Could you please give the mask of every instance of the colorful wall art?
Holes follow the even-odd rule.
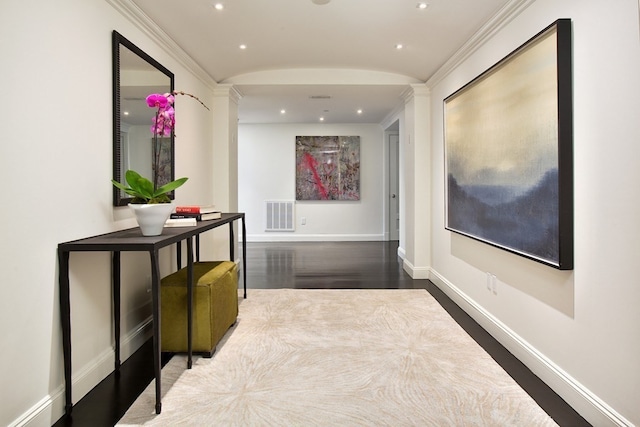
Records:
[[[557,21],[501,61],[445,100],[446,206],[446,228],[453,231],[563,270],[573,268],[573,226],[571,21],[564,19]]]
[[[309,200],[343,200],[347,201],[360,200],[360,136],[296,136],[296,200],[300,201]]]

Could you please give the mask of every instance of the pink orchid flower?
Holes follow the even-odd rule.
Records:
[[[175,96],[171,93],[165,93],[164,96],[166,97],[168,104],[173,105],[175,100]]]
[[[147,105],[151,108],[163,108],[167,106],[168,102],[167,96],[159,94],[149,94],[146,99]]]

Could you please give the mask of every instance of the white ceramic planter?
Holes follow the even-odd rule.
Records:
[[[161,235],[163,230],[164,225],[172,212],[174,208],[173,203],[162,203],[158,204],[128,204],[129,208],[134,212],[137,221],[143,235],[146,236],[154,236]]]

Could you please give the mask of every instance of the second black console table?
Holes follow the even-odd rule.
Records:
[[[178,267],[180,269],[181,242],[187,240],[187,262],[188,274],[187,278],[188,322],[188,369],[192,366],[192,332],[193,258],[193,237],[198,244],[200,233],[228,224],[230,236],[230,259],[234,262],[234,241],[233,222],[241,219],[242,233],[242,256],[244,287],[244,298],[246,298],[246,230],[244,213],[223,213],[220,219],[197,222],[196,226],[165,228],[161,236],[142,236],[139,227],[58,244],[60,300],[65,378],[65,408],[67,415],[72,412],[71,345],[70,295],[69,276],[69,260],[71,252],[84,251],[107,251],[112,253],[112,269],[114,309],[115,359],[115,371],[120,369],[120,252],[125,251],[144,251],[149,253],[150,259],[152,292],[153,344],[156,400],[155,409],[158,415],[161,411],[161,349],[160,308],[160,287],[159,250],[172,244],[177,243]],[[199,260],[199,245],[197,244],[197,257]]]

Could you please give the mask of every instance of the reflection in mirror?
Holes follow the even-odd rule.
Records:
[[[144,176],[151,179],[153,175],[153,157],[154,149],[151,128],[154,109],[149,108],[145,101],[148,94],[155,93],[163,94],[174,90],[174,76],[171,72],[117,32],[113,30],[113,179],[125,184],[124,174],[128,169],[132,169]],[[160,157],[158,175],[160,185],[174,180],[174,134],[166,138],[159,138]],[[125,206],[132,200],[126,193],[114,187],[113,206]],[[170,198],[175,198],[172,191]]]

